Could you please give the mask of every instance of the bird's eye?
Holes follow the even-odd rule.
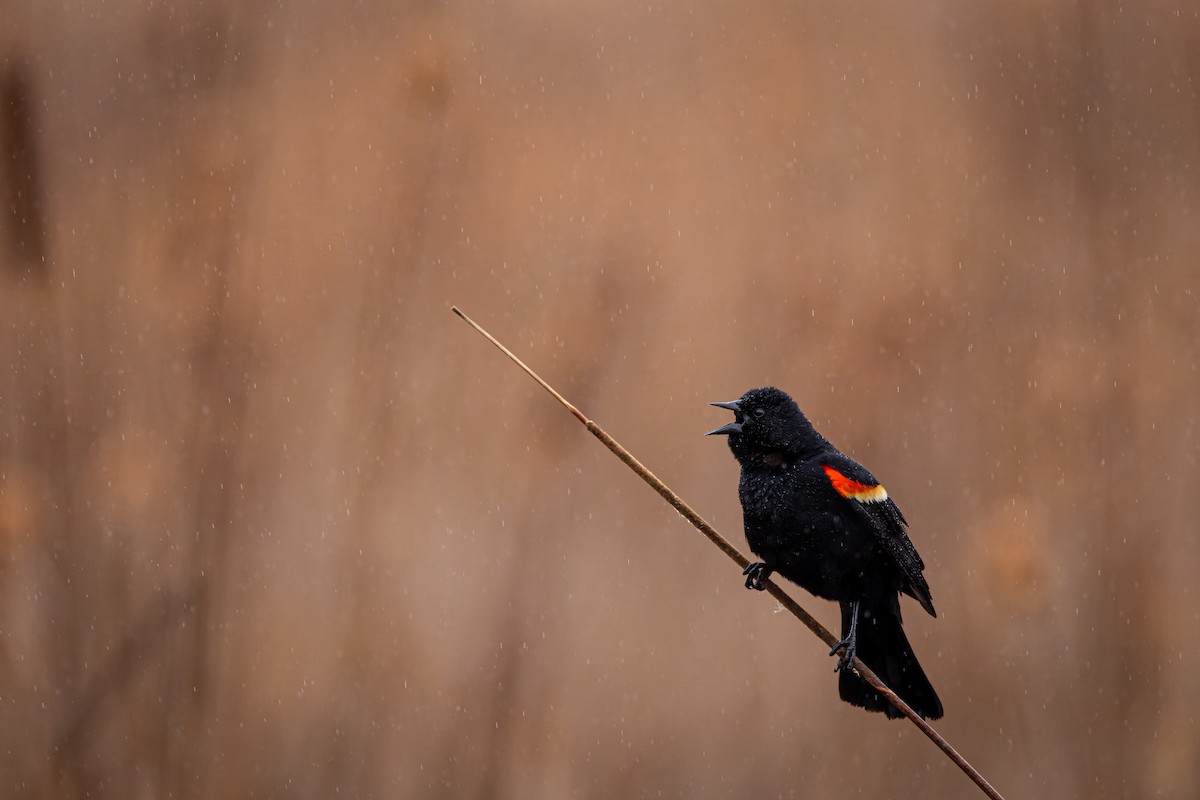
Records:
[[[753,410],[753,414],[755,418],[761,418],[766,414],[765,409],[761,408],[757,408]]]

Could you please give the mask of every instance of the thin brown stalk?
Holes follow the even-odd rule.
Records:
[[[743,569],[751,563],[741,552],[672,490],[597,424],[586,416],[492,335],[455,306],[452,311],[494,345],[557,400],[612,452],[636,473],[696,528]],[[868,667],[856,657],[853,664],[855,670],[911,721],[969,777],[992,800],[1004,800],[1000,793],[924,719],[919,716]],[[766,580],[766,591],[831,648],[838,643],[838,639],[805,610],[773,581]]]

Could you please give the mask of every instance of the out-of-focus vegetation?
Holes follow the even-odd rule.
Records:
[[[825,649],[761,595],[744,591],[736,570],[536,388],[447,312],[455,302],[504,339],[740,544],[735,465],[722,444],[700,435],[724,419],[706,404],[768,382],[789,390],[826,434],[878,474],[908,515],[942,617],[932,621],[907,604],[909,634],[948,709],[939,727],[1008,796],[1195,798],[1200,792],[1199,492],[1200,302],[1200,22],[1187,4],[1027,3],[995,5],[515,3],[14,3],[0,21],[0,789],[3,797],[971,797],[974,788],[912,728],[841,705]],[[831,625],[835,608],[800,594]]]

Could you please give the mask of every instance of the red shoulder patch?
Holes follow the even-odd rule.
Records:
[[[836,491],[844,497],[864,503],[884,502],[887,498],[887,494],[883,486],[878,484],[872,485],[864,484],[847,477],[833,467],[828,465],[821,466]]]

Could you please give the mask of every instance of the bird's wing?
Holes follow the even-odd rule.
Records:
[[[927,583],[923,575],[924,564],[906,532],[907,522],[899,508],[876,478],[862,465],[840,452],[834,452],[821,460],[821,467],[836,492],[848,500],[857,513],[866,519],[876,532],[883,546],[895,560],[905,579],[905,591],[917,600],[931,615],[936,616]]]

